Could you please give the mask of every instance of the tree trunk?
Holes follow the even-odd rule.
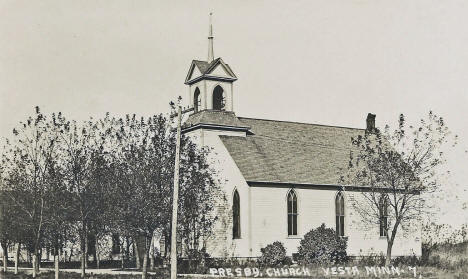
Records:
[[[2,242],[3,254],[3,270],[6,274],[7,271],[8,265],[8,248],[6,242],[4,242],[3,244]]]
[[[35,278],[36,278],[37,275],[39,270],[38,269],[38,253],[39,252],[35,251],[32,256],[32,277]]]
[[[154,270],[154,232],[151,237],[151,240],[149,250],[150,265],[150,269],[151,271]]]
[[[88,268],[88,246],[89,244],[88,235],[89,234],[85,233],[85,268]]]
[[[146,243],[145,243],[143,259],[142,274],[142,279],[146,279],[147,277],[147,267],[148,255],[148,251],[146,250],[148,250],[146,246],[147,246]]]
[[[100,261],[99,248],[99,244],[96,236],[95,245],[95,254],[96,268],[99,269],[100,267]]]
[[[390,266],[391,264],[391,257],[393,242],[389,241],[387,244],[387,250],[386,257],[385,266]]]
[[[85,278],[85,274],[86,270],[85,263],[86,259],[85,261],[85,251],[82,251],[81,260],[81,278]]]
[[[37,274],[39,273],[41,258],[41,253],[40,255],[39,251],[36,251],[34,256],[35,258],[35,264],[36,262],[35,269]]]
[[[81,243],[81,278],[85,278],[86,263],[86,259],[87,255],[86,254],[86,250],[85,245],[86,247],[86,242],[85,240],[86,236],[82,236]]]
[[[134,243],[134,253],[136,261],[136,268],[139,269],[141,268],[140,259],[139,251],[137,242],[137,238],[135,238]]]
[[[4,251],[3,256],[3,270],[6,274],[7,270],[8,264],[7,266],[8,257],[6,253]]]
[[[20,243],[17,243],[15,249],[16,247],[15,252],[15,269],[14,273],[17,274],[18,274],[18,267],[19,261],[20,247]]]
[[[59,256],[56,250],[54,257],[55,269],[55,279],[59,279]]]
[[[128,261],[130,257],[130,241],[129,237],[126,237],[125,240],[126,248],[125,252],[127,262]],[[122,247],[123,248],[123,245],[122,243]],[[122,249],[122,251],[124,250]]]
[[[129,251],[125,251],[124,248],[124,245],[122,240],[121,244],[119,240],[120,249],[120,253],[121,267],[122,271],[124,269],[125,255]],[[127,244],[127,248],[128,250],[128,246]],[[124,250],[125,252],[124,254]]]
[[[153,271],[155,267],[155,262],[154,255],[152,254],[150,254],[150,270]]]
[[[38,257],[37,264],[37,271],[38,273],[41,266],[42,260],[42,248],[38,250],[38,254],[37,259]]]
[[[393,226],[392,232],[390,237],[389,239],[387,235],[387,249],[385,265],[388,266],[392,265],[391,264],[391,259],[392,249],[397,232],[400,221],[398,218],[397,220]],[[388,236],[388,231],[387,234]]]

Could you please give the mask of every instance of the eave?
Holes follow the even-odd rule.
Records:
[[[199,81],[204,79],[208,80],[223,81],[232,82],[237,80],[237,78],[228,77],[224,77],[205,75],[203,75],[188,81],[184,83],[187,85],[191,85]]]
[[[369,192],[374,189],[375,192],[379,191],[389,193],[395,190],[391,188],[372,188],[369,186],[340,185],[334,184],[313,184],[305,183],[283,182],[279,182],[257,181],[246,181],[249,186],[254,187],[263,187],[286,188],[308,189],[327,190],[345,191],[364,192]],[[406,191],[403,189],[396,189],[396,192],[402,193]],[[420,191],[412,191],[416,194],[420,194]]]
[[[186,128],[183,128],[181,132],[184,133],[192,131],[198,129],[202,128],[214,130],[234,131],[243,132],[247,132],[249,129],[249,127],[240,127],[223,125],[209,124],[200,123]]]

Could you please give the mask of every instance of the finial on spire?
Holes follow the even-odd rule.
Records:
[[[208,62],[210,62],[211,63],[214,59],[213,42],[213,36],[212,19],[212,12],[210,12],[209,23],[209,29],[208,44],[209,42],[208,51]]]

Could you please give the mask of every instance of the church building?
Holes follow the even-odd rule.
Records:
[[[289,256],[296,253],[304,234],[324,223],[327,227],[335,229],[339,236],[348,238],[348,255],[385,254],[387,245],[386,235],[378,227],[364,230],[359,224],[360,215],[354,211],[349,201],[358,196],[360,191],[365,191],[366,187],[358,185],[352,186],[339,185],[339,180],[348,164],[352,138],[365,133],[366,129],[375,129],[375,115],[369,114],[363,121],[365,128],[355,128],[240,117],[236,115],[233,99],[237,97],[234,83],[238,80],[232,67],[221,58],[214,58],[212,27],[210,23],[208,57],[206,61],[192,60],[186,79],[188,106],[194,109],[184,123],[182,132],[191,137],[198,145],[210,147],[213,166],[218,172],[227,201],[216,206],[218,219],[213,236],[206,243],[208,253],[213,257],[257,257],[261,255],[260,249],[276,241],[283,243]],[[393,255],[421,255],[421,230],[409,232],[399,231],[393,247]]]

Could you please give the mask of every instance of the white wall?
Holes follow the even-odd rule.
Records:
[[[239,136],[244,137],[246,136],[245,132],[220,131],[216,131],[205,129],[200,129],[186,133],[196,142],[213,149],[210,155],[211,166],[215,168],[219,173],[220,185],[224,191],[227,203],[223,205],[222,201],[217,205],[219,222],[216,223],[215,231],[218,235],[213,237],[207,241],[207,251],[211,256],[218,257],[230,256],[241,257],[248,257],[251,255],[250,246],[250,232],[249,228],[250,218],[250,210],[249,206],[250,188],[219,137],[219,135]],[[241,239],[232,239],[232,202],[234,189],[237,189],[240,199],[240,207]]]
[[[288,254],[296,253],[303,235],[325,222],[326,227],[335,229],[335,196],[338,191],[330,190],[306,189],[295,189],[298,200],[298,237],[287,237],[287,207],[286,199],[289,188],[267,187],[251,187],[253,246],[254,255],[258,256],[261,248],[275,241],[280,241],[284,244]],[[347,192],[345,196],[345,234],[348,238],[348,247],[347,251],[349,255],[366,255],[371,253],[386,254],[387,240],[379,236],[379,228],[377,224],[374,229],[368,230],[364,229],[360,217],[349,204],[347,195],[354,195],[357,199],[360,194],[356,192]],[[421,255],[420,228],[413,232],[405,232],[400,227],[393,249],[392,256],[407,255]]]
[[[248,186],[240,171],[226,149],[218,135],[245,136],[244,132],[211,131],[204,128],[187,133],[196,141],[213,149],[210,158],[215,169],[219,171],[221,182],[221,186],[225,192],[227,203],[223,205],[221,201],[218,207],[220,220],[216,226],[216,236],[211,238],[207,243],[208,253],[216,257],[233,256],[244,257],[259,256],[261,248],[275,241],[281,241],[285,245],[288,255],[295,253],[304,234],[324,223],[327,227],[335,228],[335,196],[337,191],[331,190],[295,188],[298,200],[298,237],[287,237],[287,207],[286,199],[289,188]],[[374,229],[368,230],[363,229],[360,217],[354,212],[348,200],[351,196],[358,200],[360,193],[347,191],[345,195],[345,234],[348,238],[348,255],[386,254],[386,239],[379,236],[379,228],[377,224]],[[400,229],[397,235],[393,249],[393,256],[406,255],[421,255],[421,235],[420,226],[415,232],[405,232]],[[232,240],[232,195],[235,187],[238,191],[240,196],[241,239]]]

